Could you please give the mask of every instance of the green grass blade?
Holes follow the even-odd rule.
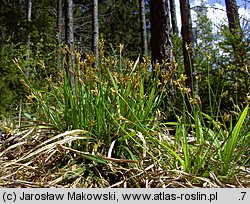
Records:
[[[245,119],[247,115],[249,109],[249,105],[247,105],[245,109],[243,111],[238,121],[233,130],[231,135],[230,135],[228,140],[225,146],[225,148],[223,154],[224,159],[222,160],[224,161],[222,171],[222,175],[226,175],[228,172],[235,148],[236,148],[237,142],[239,138],[239,134]]]

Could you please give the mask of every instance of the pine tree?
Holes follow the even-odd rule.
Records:
[[[186,85],[191,88],[192,88],[193,93],[198,96],[198,82],[195,77],[197,74],[195,59],[194,53],[194,49],[193,34],[191,16],[189,0],[180,0],[181,19],[182,23],[182,28],[181,32],[183,40],[183,51],[184,59],[185,73],[187,77]]]
[[[238,9],[237,5],[236,0],[225,0],[227,14],[229,26],[231,32],[238,32],[236,31],[240,29],[240,23],[239,18]]]
[[[170,0],[170,9],[171,19],[172,29],[174,34],[178,34],[179,30],[178,32],[177,20],[176,13],[176,9],[175,0]]]
[[[142,56],[147,56],[148,54],[147,36],[146,19],[145,2],[145,1],[146,0],[139,0],[140,16],[141,33],[141,52]]]
[[[63,65],[62,59],[61,46],[63,42],[62,39],[62,0],[57,0],[57,36],[58,34],[57,38],[58,54],[58,67],[62,67]]]
[[[213,34],[213,29],[211,20],[209,19],[207,15],[208,13],[208,9],[204,0],[202,0],[200,4],[194,8],[192,9],[195,11],[196,15],[196,20],[194,20],[195,27],[193,28],[194,32],[194,41],[196,57],[203,61],[204,60],[206,60],[206,54],[217,51],[217,50],[212,49],[215,44],[216,37],[214,33]]]
[[[139,52],[140,54],[141,43],[140,20],[139,11],[138,0],[132,0],[128,1],[120,0],[104,0],[99,2],[99,17],[100,31],[103,35],[105,40],[105,52],[112,54],[118,49],[119,44],[123,44],[125,52],[123,52],[124,57],[125,56],[133,59],[137,59]]]
[[[240,24],[238,9],[237,5],[236,0],[225,0],[227,14],[229,27],[231,33],[234,38],[234,42],[232,42],[232,48],[233,46],[235,60],[239,62],[243,62],[244,61],[243,56],[247,55],[246,54],[245,48],[242,46],[243,42],[243,33]]]
[[[92,50],[96,59],[96,61],[94,65],[94,66],[98,66],[99,52],[99,48],[98,44],[99,40],[99,31],[98,14],[98,0],[93,0],[92,17],[92,22],[93,36],[93,40],[92,44],[93,42],[92,48],[93,46]]]
[[[73,16],[73,0],[64,0],[65,14],[65,43],[68,47],[67,60],[67,73],[70,80],[71,88],[74,90],[75,85],[74,80],[74,35]]]
[[[31,23],[31,19],[32,5],[32,0],[27,0],[26,3],[26,19],[29,24]],[[30,49],[31,39],[30,30],[27,32],[29,32],[27,36],[27,42],[26,40],[27,48],[27,53],[26,58],[27,64],[29,64],[30,56]],[[28,65],[28,70],[26,72],[27,76],[31,75],[30,74],[29,66]]]
[[[150,3],[151,28],[151,42],[152,56],[152,60],[154,63],[158,61],[160,63],[164,62],[165,61],[172,61],[173,59],[173,49],[171,35],[170,19],[169,15],[168,4],[167,0],[151,0]]]

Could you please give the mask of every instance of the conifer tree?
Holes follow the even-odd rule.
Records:
[[[191,87],[194,94],[194,95],[198,95],[198,82],[195,77],[197,74],[194,52],[194,48],[193,35],[192,25],[190,7],[189,0],[180,0],[181,19],[182,23],[182,27],[181,31],[183,42],[183,51],[184,59],[185,73],[187,77],[186,84],[190,89]]]
[[[73,0],[64,0],[65,14],[65,44],[66,44],[68,48],[67,59],[67,73],[70,80],[71,86],[71,87],[74,91],[75,84],[74,83],[74,35],[73,16]]]
[[[146,0],[139,0],[140,16],[141,35],[141,52],[142,56],[147,56],[148,54],[147,36],[146,19],[145,2],[145,1]]]
[[[94,66],[98,66],[99,52],[99,48],[98,44],[99,40],[99,30],[98,13],[98,0],[93,0],[92,5],[93,3],[92,13],[93,11],[92,16],[92,25],[93,33],[92,40],[93,38],[92,45],[92,50],[96,59],[96,61],[94,65]]]

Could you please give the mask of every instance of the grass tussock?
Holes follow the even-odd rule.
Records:
[[[191,90],[185,86],[185,75],[180,75],[171,85],[172,73],[164,72],[150,72],[150,63],[146,58],[139,63],[139,58],[134,62],[124,58],[120,55],[107,57],[102,56],[98,67],[92,66],[95,61],[94,56],[88,55],[83,61],[76,53],[74,79],[73,88],[66,71],[59,71],[57,76],[47,76],[45,87],[37,89],[24,74],[22,83],[30,92],[28,99],[37,109],[32,115],[25,113],[21,114],[31,118],[27,121],[19,116],[18,125],[2,124],[1,129],[0,160],[0,187],[155,187],[250,187],[249,178],[249,144],[250,140],[249,119],[249,105],[245,104],[228,114],[226,120],[220,109],[212,104],[213,99],[210,94],[210,113],[203,111],[201,100],[198,96],[193,96]],[[173,103],[173,95],[168,91],[176,89],[175,101],[180,101],[181,106],[177,108]],[[22,65],[15,59],[15,63],[22,72]]]
[[[39,126],[30,127],[25,130],[15,130],[13,135],[1,145],[0,187],[100,187],[98,188],[106,187],[171,187],[249,187],[249,169],[245,168],[240,173],[229,180],[221,180],[215,173],[211,172],[205,177],[186,172],[179,165],[179,168],[173,169],[169,166],[167,161],[159,162],[148,156],[135,160],[131,160],[123,158],[115,158],[95,152],[83,152],[69,147],[72,142],[76,140],[86,140],[86,132],[82,130],[73,130],[58,134],[44,124],[44,127]],[[166,155],[161,155],[162,159],[172,159]]]

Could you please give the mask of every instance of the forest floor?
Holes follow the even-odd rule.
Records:
[[[65,144],[73,137],[81,137],[83,133],[79,130],[75,130],[59,134],[51,129],[45,124],[38,124],[10,130],[4,133],[0,133],[1,138],[0,149],[0,187],[30,187],[34,188],[49,187],[67,187],[71,188],[78,187],[95,187],[99,188],[110,187],[122,188],[131,187],[162,188],[187,188],[197,187],[208,188],[245,188],[250,187],[250,168],[241,169],[237,175],[230,179],[224,179],[219,177],[212,172],[208,172],[207,177],[202,177],[184,172],[183,169],[175,169],[167,168],[156,162],[149,156],[144,156],[143,158],[135,160],[129,160],[121,158],[113,158],[93,150],[93,152],[85,152],[74,149]]]

